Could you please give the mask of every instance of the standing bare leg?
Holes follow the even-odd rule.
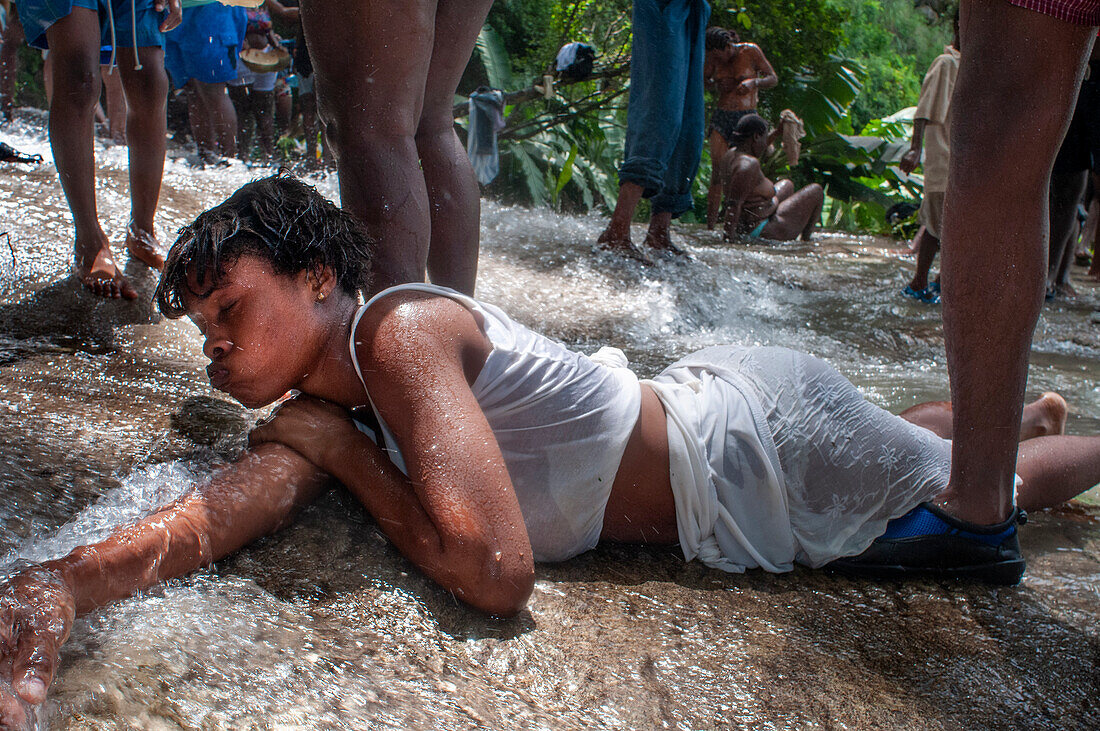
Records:
[[[100,297],[134,299],[138,294],[123,276],[113,256],[106,236],[99,225],[95,197],[95,164],[93,152],[93,117],[100,91],[99,47],[100,35],[97,12],[75,6],[70,14],[51,25],[46,34],[51,48],[49,77],[52,83],[49,122],[50,143],[60,180],[73,216],[75,228],[74,271],[81,283]]]
[[[132,54],[119,54],[119,68],[128,103],[127,135],[129,142],[129,170],[131,194],[131,221],[127,232],[126,245],[131,255],[154,269],[163,268],[164,258],[154,234],[154,219],[159,199],[166,150],[166,112],[168,81],[163,64],[164,50],[158,47],[144,47],[137,50],[141,68],[136,69]]]
[[[1043,297],[1047,226],[1047,191],[1052,162],[1065,130],[1095,29],[1073,25],[997,0],[964,0],[961,9],[961,34],[967,50],[962,59],[952,104],[952,153],[943,229],[943,318],[954,411],[951,478],[939,504],[962,520],[987,525],[1004,521],[1011,512],[1015,459],[1031,338]],[[1008,99],[1025,100],[1026,112],[1005,115],[1003,106]],[[1012,293],[1013,307],[1003,307],[1003,292]]]
[[[711,130],[709,137],[712,171],[707,198],[707,230],[713,230],[718,220],[723,196],[724,188],[720,173],[720,165],[729,147],[724,137],[716,130]]]
[[[318,111],[336,159],[343,207],[353,213],[380,243],[376,268],[377,283],[383,286],[425,279],[431,227],[426,181],[420,169],[415,136],[420,125],[427,77],[434,47],[436,3],[432,0],[382,0],[350,6],[337,0],[304,0],[300,12],[314,67]]]
[[[475,287],[479,245],[480,202],[478,185],[467,154],[455,133],[452,109],[454,94],[493,0],[460,3],[455,0],[438,0],[435,22],[435,39],[426,81],[422,113],[416,134],[416,142],[427,190],[431,225],[427,269],[432,282],[472,295]]]
[[[113,141],[120,144],[126,144],[127,102],[118,71],[112,70],[109,66],[101,65],[101,72],[107,103],[107,113],[109,134]]]

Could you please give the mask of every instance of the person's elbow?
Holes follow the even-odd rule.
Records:
[[[474,607],[492,616],[506,618],[515,616],[526,607],[534,587],[534,572],[532,567],[525,571],[518,570],[494,579],[466,600]]]

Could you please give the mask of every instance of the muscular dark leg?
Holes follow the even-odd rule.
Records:
[[[338,0],[304,0],[301,14],[314,68],[318,110],[334,152],[339,175],[342,204],[365,224],[368,231],[380,242],[376,271],[376,285],[382,287],[404,282],[424,280],[430,239],[430,222],[427,187],[420,167],[414,136],[421,120],[424,91],[433,48],[436,3],[429,0],[384,0],[356,6],[356,11],[349,13],[346,5]]]
[[[248,162],[251,154],[253,116],[249,91],[249,86],[243,85],[228,85],[228,94],[235,111],[237,122],[237,157],[243,161]]]
[[[455,0],[439,0],[436,13],[434,43],[425,86],[423,109],[416,135],[416,142],[427,190],[431,226],[427,270],[432,282],[472,295],[475,287],[479,245],[480,202],[478,185],[467,154],[455,133],[452,109],[455,90],[470,58],[476,39],[491,5],[491,0],[460,3]]]
[[[966,44],[953,99],[951,133],[952,153],[942,235],[943,320],[954,411],[951,479],[939,502],[957,517],[980,525],[1003,521],[1011,510],[1016,450],[1032,333],[1043,298],[1047,225],[1047,189],[1053,158],[1063,136],[1095,29],[1070,25],[1000,0],[964,0],[961,9],[962,36]],[[1005,99],[1027,99],[1028,114],[1004,114]],[[1013,307],[1003,307],[1002,292],[1012,292]]]
[[[928,287],[928,279],[931,267],[937,254],[940,250],[940,240],[930,232],[922,225],[915,242],[917,251],[917,259],[914,274],[909,285],[913,290],[920,292]]]
[[[1077,172],[1067,173],[1055,173],[1051,175],[1049,200],[1050,230],[1049,253],[1046,286],[1048,293],[1056,292],[1072,296],[1076,294],[1068,282],[1068,269],[1075,250],[1073,243],[1077,237],[1073,234],[1078,233],[1077,209],[1088,183],[1088,171],[1082,170]]]
[[[74,272],[82,284],[99,297],[135,299],[137,293],[122,275],[98,221],[95,197],[95,163],[93,153],[93,117],[100,91],[99,49],[100,37],[97,12],[77,7],[69,15],[53,24],[46,33],[50,47],[52,95],[50,104],[49,127],[51,147],[61,184],[73,216],[75,229],[74,254]]]
[[[156,47],[144,47],[137,50],[142,69],[136,70],[132,54],[119,54],[119,68],[128,103],[127,135],[129,147],[129,170],[131,201],[131,220],[126,239],[127,248],[132,255],[149,266],[158,269],[163,268],[164,258],[154,234],[154,222],[163,174],[166,143],[166,110],[168,81],[163,64],[164,50]]]
[[[809,241],[813,228],[819,223],[824,200],[823,188],[817,184],[811,184],[781,201],[778,208],[762,231],[761,237],[781,241],[792,240],[801,235],[803,240]]]
[[[721,178],[721,163],[729,147],[724,137],[718,131],[712,130],[709,136],[709,140],[712,170],[710,183],[707,198],[707,230],[713,230],[718,222],[723,195],[723,182]]]

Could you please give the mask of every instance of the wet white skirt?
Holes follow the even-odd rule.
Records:
[[[784,348],[713,347],[693,354],[667,368],[649,383],[661,399],[667,413],[671,479],[676,502],[680,543],[686,559],[698,558],[709,566],[735,572],[757,567],[774,572],[790,571],[795,561],[815,568],[843,556],[858,554],[885,531],[886,523],[939,493],[948,485],[951,443],[866,401],[852,384],[824,361]]]

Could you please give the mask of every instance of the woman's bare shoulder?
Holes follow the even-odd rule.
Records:
[[[366,377],[368,372],[385,372],[392,376],[427,366],[435,367],[448,362],[462,364],[470,350],[479,351],[488,347],[485,337],[473,313],[464,305],[449,297],[416,290],[402,290],[386,294],[373,302],[360,319],[355,330],[356,353]]]

